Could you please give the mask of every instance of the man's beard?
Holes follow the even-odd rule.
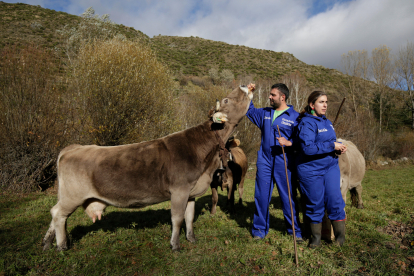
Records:
[[[281,102],[277,102],[273,101],[274,102],[271,101],[270,103],[273,108],[275,109],[279,108],[281,104],[279,103]]]

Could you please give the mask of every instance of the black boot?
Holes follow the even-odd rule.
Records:
[[[311,223],[310,223],[310,227],[312,235],[312,239],[310,244],[309,247],[313,249],[317,248],[320,244],[321,243],[321,239],[322,223],[315,224]]]
[[[343,220],[341,221],[331,221],[333,227],[335,238],[336,243],[341,246],[342,246],[345,240],[345,221]]]

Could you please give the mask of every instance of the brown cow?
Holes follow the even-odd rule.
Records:
[[[365,160],[363,156],[356,146],[356,145],[349,141],[341,139],[336,140],[346,145],[347,145],[347,151],[343,154],[339,155],[338,163],[340,168],[341,176],[341,191],[343,199],[346,203],[346,197],[348,190],[350,190],[351,196],[352,205],[360,209],[364,208],[363,207],[362,194],[362,187],[361,183],[365,174]]]
[[[227,166],[225,172],[217,170],[214,175],[213,180],[210,185],[212,192],[212,204],[211,215],[216,214],[216,208],[218,200],[218,196],[217,189],[220,186],[222,189],[227,187],[228,202],[230,205],[230,210],[233,211],[234,209],[234,194],[236,189],[238,189],[239,197],[239,204],[242,204],[242,199],[244,188],[244,182],[245,176],[247,172],[248,166],[247,158],[243,151],[239,146],[240,142],[237,138],[228,142],[226,146],[230,151],[232,157]]]
[[[67,250],[66,231],[66,220],[81,204],[92,219],[100,218],[106,206],[110,205],[127,208],[138,208],[171,200],[172,235],[170,243],[173,250],[180,250],[179,235],[181,225],[185,217],[187,241],[195,242],[195,237],[193,229],[195,198],[204,194],[209,188],[213,175],[220,163],[219,154],[220,144],[227,141],[237,125],[246,113],[253,95],[251,90],[243,85],[233,90],[226,98],[222,99],[211,119],[195,127],[154,140],[135,144],[107,147],[92,145],[85,146],[73,145],[62,150],[57,160],[58,174],[58,202],[51,210],[52,220],[49,228],[43,240],[44,250],[49,249],[56,235],[57,250]]]

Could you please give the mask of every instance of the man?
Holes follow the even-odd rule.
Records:
[[[252,229],[252,234],[255,239],[263,239],[267,234],[269,230],[269,205],[271,200],[273,188],[273,184],[275,181],[280,197],[287,231],[291,236],[293,233],[291,215],[283,153],[281,145],[285,146],[285,150],[287,162],[289,183],[292,197],[292,204],[294,215],[296,237],[298,242],[302,242],[302,235],[298,223],[299,219],[295,209],[296,199],[296,189],[292,189],[293,184],[291,180],[291,171],[295,172],[292,142],[294,128],[297,124],[296,120],[299,115],[291,105],[287,106],[286,101],[289,96],[289,90],[285,84],[281,83],[276,83],[271,88],[269,98],[272,108],[255,108],[252,101],[246,115],[253,123],[261,129],[261,144],[257,159],[257,169],[255,187],[255,210]],[[279,137],[277,126],[279,126],[281,137]]]

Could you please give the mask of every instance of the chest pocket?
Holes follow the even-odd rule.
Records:
[[[282,123],[287,123],[283,121],[279,124],[279,127],[282,138],[283,137],[287,139],[290,139],[293,131],[293,123],[292,126],[286,125]],[[275,122],[272,126],[272,127],[275,132],[275,136],[278,137],[279,137],[278,128],[277,130],[277,125]]]

